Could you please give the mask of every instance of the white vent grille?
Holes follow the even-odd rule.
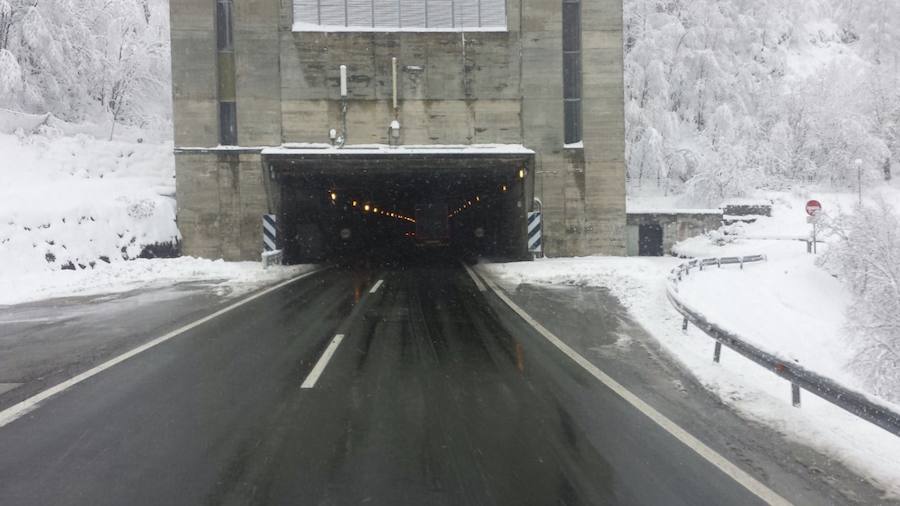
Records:
[[[506,0],[294,0],[294,31],[384,31],[388,32],[407,31],[413,32],[434,31],[506,31]]]

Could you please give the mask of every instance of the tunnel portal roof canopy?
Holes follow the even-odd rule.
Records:
[[[293,168],[310,168],[336,170],[386,170],[391,172],[406,169],[421,169],[426,168],[437,171],[448,170],[483,169],[517,166],[531,166],[535,152],[521,145],[496,144],[486,145],[416,145],[398,146],[376,145],[353,145],[340,148],[324,144],[289,144],[281,147],[263,149],[262,154],[268,162],[273,162],[281,171]]]
[[[380,155],[397,156],[422,155],[499,155],[503,156],[518,155],[534,155],[534,151],[518,144],[453,145],[410,145],[390,146],[381,144],[363,145],[349,145],[341,148],[325,144],[287,144],[280,147],[262,149],[262,155],[273,156],[305,156],[310,155],[320,157],[324,155],[331,156],[363,156]]]

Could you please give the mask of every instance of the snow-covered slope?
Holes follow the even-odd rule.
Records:
[[[818,182],[845,189],[855,183],[854,161],[861,160],[865,180],[880,180],[887,165],[900,169],[900,25],[900,2],[879,0],[759,0],[750,2],[729,0],[625,0],[625,69],[627,153],[629,188],[633,195],[686,194],[682,207],[702,207],[761,188],[784,189],[800,183]]]
[[[6,278],[26,272],[57,271],[64,268],[84,269],[100,263],[111,263],[138,257],[147,245],[173,243],[180,238],[175,222],[174,167],[171,143],[148,143],[122,137],[112,141],[101,140],[86,134],[64,135],[56,129],[42,127],[37,134],[0,134],[0,277]]]

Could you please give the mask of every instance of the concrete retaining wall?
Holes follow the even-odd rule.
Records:
[[[662,247],[664,254],[671,254],[673,248],[676,243],[720,228],[723,223],[723,213],[706,211],[700,212],[681,211],[671,212],[652,211],[654,212],[628,212],[627,217],[627,256],[639,256],[640,225],[661,225],[663,233],[663,240]]]

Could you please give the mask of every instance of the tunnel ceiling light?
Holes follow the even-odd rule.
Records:
[[[355,200],[352,201],[352,206],[355,207],[358,205],[358,202]]]
[[[335,192],[331,192],[330,195],[332,201],[336,201],[337,199],[337,194]]]
[[[526,170],[523,168],[519,170],[518,174],[520,179],[524,179],[526,174]]]
[[[376,206],[373,210],[374,213],[378,213],[379,211],[379,210]]]
[[[503,184],[502,186],[501,184],[501,190],[502,192],[506,192],[508,189],[507,185]]]
[[[364,211],[368,212],[370,210],[370,206],[369,204],[365,204],[364,209]]]

